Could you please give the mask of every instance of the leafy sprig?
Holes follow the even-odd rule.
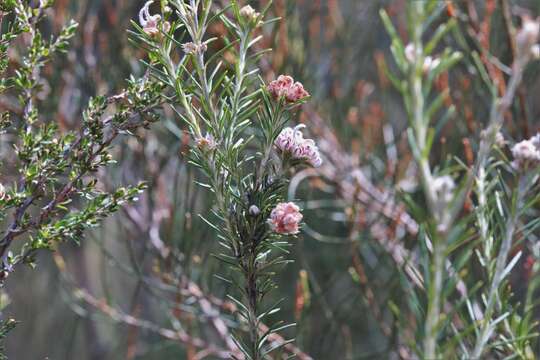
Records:
[[[247,359],[262,359],[277,348],[268,342],[269,335],[290,326],[280,322],[273,325],[265,332],[261,331],[261,324],[280,310],[277,304],[268,307],[265,303],[269,293],[276,285],[273,281],[276,268],[289,262],[284,256],[287,252],[288,243],[267,224],[273,210],[283,201],[290,163],[284,162],[284,156],[275,150],[274,142],[295,110],[304,99],[287,100],[282,96],[272,96],[258,76],[257,62],[264,53],[253,49],[262,37],[258,30],[272,22],[262,20],[268,8],[259,13],[249,6],[241,7],[233,0],[228,8],[217,10],[212,0],[177,1],[162,2],[162,10],[169,6],[173,9],[178,20],[174,20],[170,12],[163,11],[160,15],[146,15],[150,19],[159,19],[150,30],[146,19],[140,24],[134,24],[133,42],[148,52],[148,68],[153,77],[168,87],[169,103],[186,126],[192,142],[190,163],[201,171],[206,180],[200,184],[214,193],[216,204],[212,216],[201,215],[204,221],[215,230],[223,251],[214,256],[231,267],[232,276],[221,278],[235,287],[239,295],[229,294],[229,298],[238,305],[238,316],[246,322],[246,332],[237,334],[235,341]],[[221,23],[228,31],[228,36],[219,40],[208,37],[207,32],[213,23]],[[211,47],[213,55],[207,56]],[[156,35],[155,28],[161,30]]]

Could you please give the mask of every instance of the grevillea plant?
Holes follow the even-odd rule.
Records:
[[[79,241],[85,229],[95,227],[100,221],[114,213],[125,202],[133,201],[144,188],[144,184],[118,188],[112,192],[104,192],[98,183],[97,172],[115,162],[109,150],[120,134],[130,134],[158,119],[153,111],[160,103],[160,84],[147,78],[129,79],[127,88],[120,94],[108,97],[97,97],[91,100],[87,109],[81,116],[80,125],[72,131],[59,129],[56,119],[41,114],[47,78],[42,73],[55,56],[67,51],[69,39],[75,34],[78,25],[72,21],[62,29],[59,35],[47,39],[40,29],[53,2],[49,1],[32,2],[21,0],[7,0],[0,3],[0,93],[8,106],[2,106],[0,115],[2,144],[4,149],[2,160],[2,183],[0,187],[0,215],[3,225],[0,241],[0,286],[19,264],[35,265],[35,256],[40,249],[54,249],[60,241],[68,240]],[[2,338],[15,321],[4,319],[0,333]]]
[[[534,305],[530,299],[537,287],[535,281],[528,285],[525,306],[514,306],[513,294],[508,290],[508,278],[523,252],[511,250],[518,243],[528,240],[539,224],[527,216],[528,211],[538,200],[538,168],[540,156],[538,136],[519,142],[508,149],[509,142],[504,139],[504,118],[511,108],[526,67],[538,53],[539,22],[525,15],[512,41],[516,49],[512,63],[504,68],[510,78],[504,87],[494,81],[487,68],[492,60],[486,64],[482,61],[489,55],[472,52],[466,56],[441,44],[447,35],[456,30],[456,19],[443,20],[446,7],[435,1],[415,1],[408,4],[409,44],[405,45],[385,12],[380,13],[392,40],[391,50],[400,75],[387,71],[389,78],[402,95],[409,119],[408,138],[418,169],[421,191],[429,212],[418,211],[418,200],[405,197],[421,228],[419,235],[421,261],[424,265],[423,287],[425,291],[411,297],[411,305],[418,324],[415,339],[404,340],[424,359],[455,358],[471,359],[512,357],[533,358],[532,343],[537,334],[530,320]],[[491,110],[483,131],[478,134],[476,157],[462,160],[455,154],[442,154],[449,158],[441,163],[434,162],[436,137],[444,123],[455,115],[455,108],[446,106],[451,89],[436,92],[434,84],[439,75],[451,71],[460,61],[469,61],[474,72],[484,83],[492,100]],[[435,29],[431,36],[426,32],[432,25]],[[474,208],[473,214],[467,214],[465,208]]]
[[[260,31],[272,21],[263,21],[265,11],[257,12],[249,5],[242,7],[234,0],[228,8],[218,9],[212,0],[175,1],[161,2],[161,14],[152,14],[150,0],[142,9],[135,37],[137,42],[149,52],[148,68],[153,76],[168,87],[169,103],[186,126],[192,145],[190,155],[191,161],[206,177],[200,184],[209,189],[215,196],[214,216],[200,215],[215,231],[224,251],[215,255],[234,271],[229,276],[219,275],[224,281],[235,285],[237,291],[227,295],[237,304],[239,317],[245,321],[246,331],[235,335],[237,345],[247,359],[263,359],[276,349],[267,342],[269,335],[291,326],[280,321],[274,323],[265,331],[260,330],[262,321],[269,321],[279,309],[277,304],[269,304],[264,300],[275,285],[272,279],[276,268],[289,262],[284,256],[288,245],[285,235],[293,235],[299,232],[302,215],[298,206],[292,202],[285,202],[284,191],[290,171],[297,166],[319,166],[322,162],[315,142],[303,137],[301,126],[291,128],[286,126],[296,109],[310,96],[301,84],[283,75],[266,85],[258,76],[257,62],[264,52],[256,51],[256,45],[261,38]],[[207,35],[208,28],[219,24],[228,28],[229,38],[216,39]],[[214,55],[206,56],[212,46],[215,50]]]

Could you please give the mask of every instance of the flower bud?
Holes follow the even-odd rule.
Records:
[[[531,55],[533,58],[534,59],[540,59],[540,44],[539,46],[538,44],[531,47]]]
[[[187,42],[189,43],[182,44],[182,48],[185,53],[194,55],[201,54],[207,51],[207,47],[206,43],[196,44],[192,42]]]
[[[423,61],[422,66],[422,72],[427,73],[437,68],[442,61],[438,58],[430,56],[426,56]],[[415,64],[417,61],[416,47],[410,42],[405,48],[405,57],[407,61],[411,64]]]
[[[286,101],[290,103],[294,103],[307,97],[311,95],[303,88],[305,87],[299,82],[294,82],[294,79],[292,77],[285,75],[280,75],[277,80],[272,81],[266,88],[275,99],[285,98]]]
[[[516,170],[521,171],[525,171],[532,168],[536,167],[540,165],[540,138],[538,135],[528,140],[524,140],[516,144],[512,148],[512,154],[514,158],[512,165]]]
[[[436,177],[434,180],[432,185],[439,202],[445,205],[450,203],[452,200],[455,187],[455,183],[451,176],[446,175],[444,176]]]
[[[258,216],[261,212],[259,208],[255,205],[251,205],[248,210],[250,215],[254,217]]]
[[[410,63],[414,63],[416,60],[416,48],[413,43],[409,43],[405,48],[404,50],[405,52],[405,57]]]
[[[255,11],[250,5],[246,5],[240,9],[240,15],[245,18],[249,20],[251,23],[251,21],[255,21],[259,18],[260,14],[260,13]]]
[[[504,148],[507,142],[505,139],[503,134],[499,130],[496,135],[495,142],[496,145],[501,148]]]
[[[524,16],[521,29],[517,32],[516,39],[516,43],[518,52],[518,56],[527,58],[534,52],[533,48],[538,40],[540,33],[540,21],[531,19],[529,16]]]
[[[148,35],[153,37],[158,35],[160,32],[160,23],[164,32],[168,32],[170,29],[170,23],[166,21],[162,22],[161,19],[161,15],[157,14],[153,15],[150,14],[149,9],[150,5],[154,2],[151,0],[146,2],[139,12],[139,22],[144,32]]]
[[[202,151],[211,151],[216,149],[217,145],[217,143],[214,138],[211,134],[207,133],[204,137],[200,137],[195,140],[196,144],[197,147]]]

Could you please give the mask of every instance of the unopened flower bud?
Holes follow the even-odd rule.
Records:
[[[294,82],[294,79],[292,77],[285,75],[280,75],[277,80],[272,81],[267,87],[267,89],[274,98],[278,99],[283,98],[290,103],[294,103],[299,101],[311,95],[304,89],[303,85],[299,82]]]
[[[405,54],[405,58],[411,63],[414,63],[416,59],[416,48],[413,43],[409,43],[405,48],[404,50]]]
[[[258,216],[260,213],[261,212],[259,208],[255,205],[251,205],[248,210],[250,215],[254,217]]]
[[[240,9],[240,15],[245,18],[251,21],[253,21],[257,19],[260,15],[260,13],[255,11],[250,5],[246,5]]]
[[[499,131],[496,135],[495,142],[496,145],[501,148],[504,148],[507,143],[505,139],[503,134]]]
[[[515,169],[519,171],[523,171],[536,167],[540,165],[540,138],[538,135],[528,140],[524,140],[516,144],[512,148],[512,154],[514,158],[512,165]]]
[[[422,71],[425,73],[432,71],[439,66],[442,61],[438,58],[430,56],[426,56],[423,61],[422,66]],[[410,42],[405,48],[405,57],[407,61],[411,64],[415,64],[417,61],[416,47]]]
[[[444,176],[436,177],[433,182],[432,186],[439,201],[441,203],[445,206],[451,202],[453,197],[455,186],[454,180],[450,176],[446,175]]]
[[[202,151],[211,151],[216,149],[217,145],[217,143],[214,138],[211,134],[207,133],[204,137],[200,137],[195,140],[197,147]]]
[[[160,33],[160,24],[163,31],[167,33],[170,29],[170,23],[166,21],[162,22],[161,19],[161,15],[157,14],[153,15],[150,14],[149,9],[150,5],[154,2],[151,0],[146,2],[139,12],[139,22],[145,33],[150,36],[154,37]]]
[[[436,69],[439,65],[441,61],[439,58],[433,58],[429,56],[425,59],[423,66],[423,69],[424,73],[427,73]]]
[[[540,20],[536,19],[532,19],[528,16],[524,16],[522,21],[522,25],[521,29],[517,32],[516,39],[516,43],[518,52],[518,56],[528,58],[533,50],[533,48],[538,40],[540,33]]]
[[[537,133],[536,135],[531,138],[530,139],[530,140],[534,146],[540,150],[540,133]]]
[[[206,43],[196,44],[192,42],[187,42],[189,43],[182,44],[182,48],[185,53],[187,54],[191,54],[195,55],[197,54],[201,54],[207,51],[207,47]]]
[[[540,45],[537,44],[532,47],[531,48],[531,55],[533,58],[534,59],[540,59]]]

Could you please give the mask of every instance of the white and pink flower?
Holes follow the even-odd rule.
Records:
[[[538,135],[528,140],[524,140],[514,145],[511,150],[514,158],[512,165],[516,170],[525,170],[531,167],[536,167],[540,165],[540,138]]]
[[[240,15],[250,20],[251,21],[255,20],[260,17],[260,13],[255,11],[256,10],[249,5],[246,5],[240,9]]]
[[[181,46],[183,50],[186,54],[192,54],[196,55],[197,54],[201,54],[207,51],[207,45],[206,43],[196,44],[192,42],[187,42],[189,43],[182,44]]]
[[[150,36],[155,36],[160,33],[159,25],[161,21],[161,17],[159,14],[151,15],[149,11],[149,7],[154,2],[151,0],[146,2],[139,12],[139,22],[145,33]],[[170,31],[170,24],[165,21],[162,25],[165,32]]]
[[[301,124],[293,128],[288,127],[282,130],[282,131],[273,143],[280,152],[287,155],[296,160],[304,160],[312,166],[317,167],[321,166],[322,160],[319,150],[315,143],[312,139],[304,139],[301,130],[305,125]]]
[[[290,103],[294,103],[307,97],[311,95],[303,88],[305,87],[299,82],[294,82],[293,78],[287,75],[280,75],[277,80],[272,81],[267,87],[268,90],[273,97],[277,99],[283,98]]]
[[[441,61],[439,58],[428,56],[426,56],[422,65],[422,69],[425,74],[436,69],[440,65]],[[410,43],[404,49],[405,53],[405,57],[409,63],[413,64],[417,62],[417,57],[416,48],[414,44]]]
[[[312,139],[304,139],[300,146],[296,147],[293,152],[293,157],[297,159],[303,159],[307,161],[310,165],[314,167],[318,167],[322,165],[322,160],[318,148],[315,143]]]
[[[272,211],[268,220],[268,223],[273,231],[280,234],[290,235],[299,233],[300,223],[303,217],[298,206],[292,202],[286,203],[279,203]]]
[[[215,139],[211,134],[207,133],[204,137],[202,136],[195,139],[195,142],[198,148],[202,151],[212,151],[216,149],[218,144],[217,143]]]
[[[522,25],[521,29],[517,32],[516,37],[516,43],[518,51],[518,55],[526,57],[530,55],[536,57],[537,50],[534,48],[539,38],[540,34],[540,18],[534,19],[529,16],[522,16]]]

